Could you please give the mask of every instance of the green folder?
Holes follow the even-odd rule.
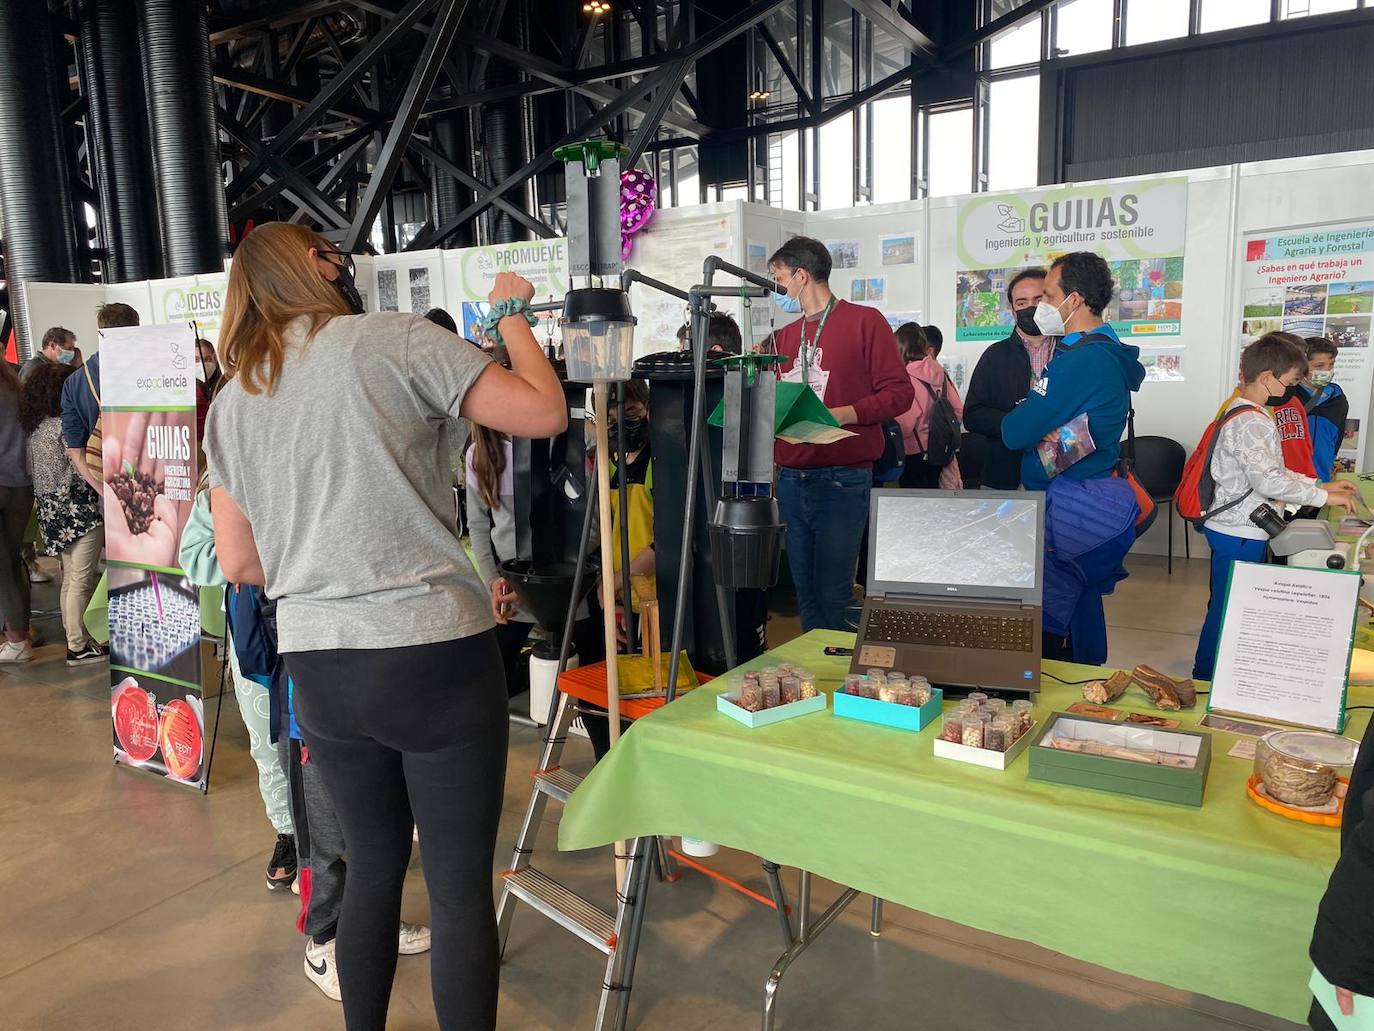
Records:
[[[791,381],[778,381],[776,388],[774,423],[774,435],[790,443],[829,443],[855,434],[851,431],[840,428],[834,417],[809,385]],[[717,427],[724,427],[725,403],[723,398],[708,419],[708,424]]]

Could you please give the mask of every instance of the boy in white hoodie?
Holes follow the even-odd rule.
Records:
[[[1193,679],[1212,680],[1231,566],[1236,561],[1263,562],[1269,536],[1250,520],[1250,514],[1263,503],[1281,510],[1284,505],[1309,506],[1333,505],[1354,512],[1356,489],[1352,482],[1321,482],[1286,469],[1278,428],[1269,409],[1282,406],[1292,399],[1308,369],[1305,351],[1280,334],[1267,334],[1247,346],[1242,353],[1240,395],[1229,404],[1224,415],[1243,408],[1247,410],[1226,420],[1218,430],[1210,469],[1215,485],[1213,510],[1229,505],[1205,522],[1203,530],[1211,549],[1211,594],[1195,657]]]

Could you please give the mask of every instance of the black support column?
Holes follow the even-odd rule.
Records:
[[[78,261],[67,153],[61,127],[51,22],[45,0],[3,0],[0,4],[0,140],[9,141],[0,148],[0,209],[2,213],[7,282],[21,360],[32,355],[35,336],[27,315],[23,286],[27,282],[76,282],[83,279]]]
[[[224,185],[219,167],[217,122],[212,87],[206,4],[184,0],[140,0],[140,33],[144,57],[143,66],[150,118],[166,275],[175,276],[222,271],[227,249],[227,224]]]

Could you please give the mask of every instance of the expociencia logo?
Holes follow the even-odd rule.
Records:
[[[140,377],[136,381],[136,387],[140,390],[154,391],[178,389],[186,389],[190,386],[188,376],[175,376]]]

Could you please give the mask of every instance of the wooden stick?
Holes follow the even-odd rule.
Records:
[[[597,495],[599,522],[603,608],[603,625],[606,659],[607,706],[609,724],[609,738],[612,749],[620,738],[620,706],[615,609],[615,575],[614,571],[615,537],[613,532],[610,490],[610,453],[608,427],[608,385],[604,380],[593,383],[596,445]],[[620,857],[626,855],[626,843],[618,840],[615,844],[617,891],[622,890],[625,880],[626,861]],[[631,601],[627,597],[625,601],[627,609]],[[621,513],[621,518],[627,518],[628,513]]]

